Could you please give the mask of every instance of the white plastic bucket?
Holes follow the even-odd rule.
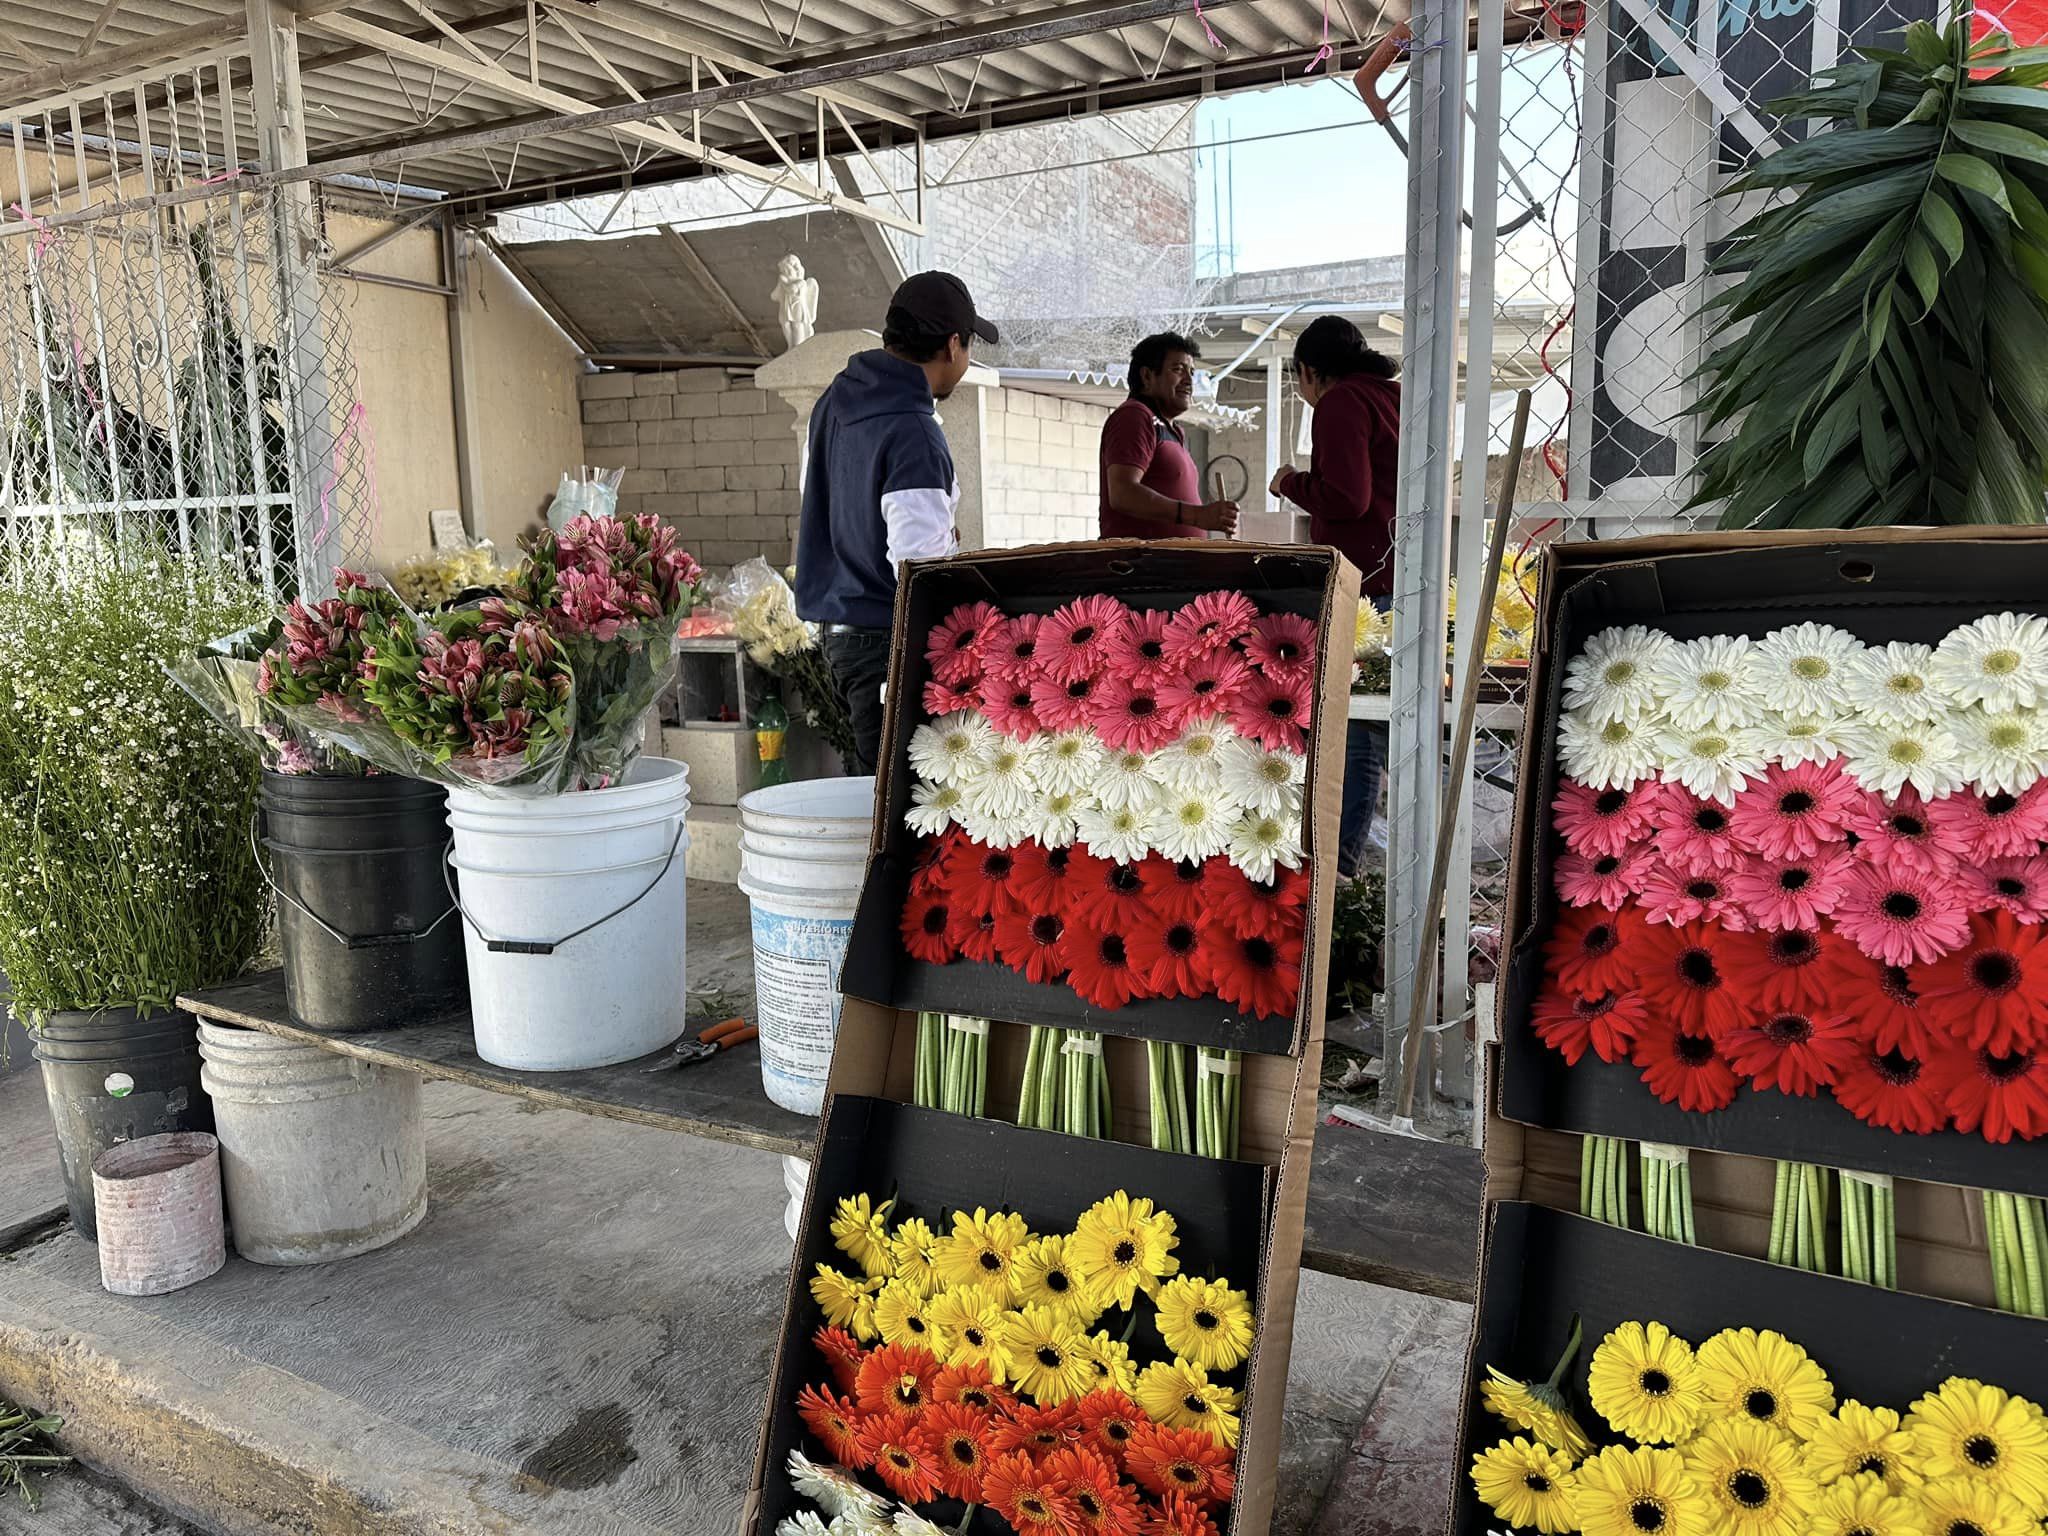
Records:
[[[865,873],[874,804],[873,777],[816,780],[768,787],[742,796],[739,888],[750,898],[760,1047],[765,1092],[774,1103],[799,1114],[820,1113],[839,1017],[838,980]]]
[[[793,1243],[799,1232],[811,1166],[805,1159],[786,1155],[782,1158],[784,1169],[784,1184],[787,1197],[784,1225]]]
[[[578,1070],[628,1061],[671,1043],[684,1032],[686,1002],[685,928],[688,777],[683,763],[643,756],[619,786],[533,799],[500,798],[452,787],[449,798],[477,1051],[484,1060],[509,1068],[540,1071]]]

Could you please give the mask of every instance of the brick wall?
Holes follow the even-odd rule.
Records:
[[[584,376],[580,386],[585,448],[593,464],[625,468],[618,504],[622,513],[652,512],[672,524],[701,564],[724,568],[758,555],[779,568],[792,561],[799,508],[797,486],[798,447],[794,413],[774,394],[755,388],[751,378],[713,368],[651,373],[603,372]]]
[[[1098,531],[1098,456],[1100,432],[1109,410],[1102,406],[1007,388],[987,391],[987,462],[984,466],[984,533],[991,548],[1095,537]]]

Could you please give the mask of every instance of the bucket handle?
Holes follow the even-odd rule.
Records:
[[[638,893],[622,905],[557,940],[543,941],[491,938],[462,906],[452,878],[453,839],[443,857],[443,875],[455,910],[460,910],[466,923],[474,930],[489,952],[543,956],[552,955],[558,948],[624,914],[656,889],[668,873],[681,846],[686,824],[681,818],[669,851],[654,879]]]
[[[277,898],[296,910],[346,949],[353,951],[414,943],[431,936],[458,908],[453,903],[424,929],[368,935],[352,935],[341,932],[304,904],[301,900],[278,884],[262,853],[262,843],[257,834],[263,813],[260,807],[252,815],[249,826],[249,846],[258,871]],[[395,851],[399,850],[353,850],[360,852]]]

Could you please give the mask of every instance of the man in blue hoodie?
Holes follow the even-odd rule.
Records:
[[[958,545],[954,519],[960,493],[949,449],[936,416],[936,402],[950,396],[971,364],[973,341],[998,342],[997,327],[978,315],[966,286],[950,273],[926,272],[909,278],[896,290],[885,318],[881,348],[854,355],[813,407],[797,550],[796,595],[798,615],[822,626],[822,646],[855,735],[856,753],[845,765],[851,774],[873,774],[878,754],[899,561],[950,555]]]

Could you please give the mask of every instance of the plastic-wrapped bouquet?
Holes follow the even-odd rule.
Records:
[[[213,719],[257,755],[265,769],[288,775],[362,776],[377,771],[345,748],[330,746],[286,718],[284,711],[260,689],[265,651],[281,638],[282,621],[273,620],[209,642],[191,655],[164,663],[166,672]]]
[[[480,593],[502,588],[515,573],[499,564],[494,546],[488,541],[480,541],[464,549],[443,551],[406,561],[391,572],[391,586],[406,603],[417,610],[449,605]]]
[[[758,556],[735,567],[716,604],[732,618],[732,632],[747,644],[751,661],[795,687],[807,725],[821,734],[843,757],[850,756],[854,745],[851,727],[834,685],[814,627],[797,617],[790,584]]]

